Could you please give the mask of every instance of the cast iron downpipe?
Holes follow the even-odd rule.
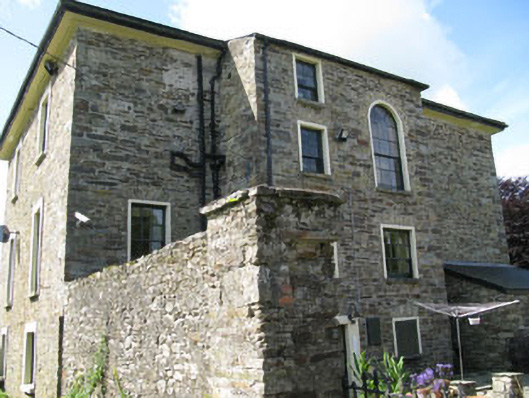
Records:
[[[197,64],[197,97],[199,113],[199,174],[200,181],[199,202],[200,207],[205,206],[206,202],[206,147],[205,128],[203,86],[203,75],[202,58],[201,54],[196,56]],[[204,215],[200,215],[200,225],[201,231],[205,231],[207,226],[207,222]]]
[[[271,134],[271,118],[270,114],[269,93],[268,70],[268,48],[269,44],[267,39],[265,37],[262,55],[263,61],[264,98],[265,116],[266,149],[267,161],[267,186],[273,186],[272,161]]]
[[[222,71],[222,67],[221,63],[225,54],[224,50],[217,59],[215,75],[209,80],[210,86],[210,137],[211,141],[210,146],[210,154],[212,161],[211,165],[213,192],[213,198],[217,200],[221,196],[219,180],[219,173],[220,165],[218,161],[217,150],[217,140],[218,136],[216,128],[215,115],[215,82],[220,78]]]

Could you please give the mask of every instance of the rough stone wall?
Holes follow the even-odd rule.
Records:
[[[332,195],[257,187],[216,202],[202,210],[208,217],[208,230],[166,247],[135,262],[111,268],[69,284],[64,341],[65,385],[70,383],[75,373],[89,367],[100,338],[108,335],[110,353],[107,366],[118,371],[122,384],[128,391],[145,397],[165,395],[184,397],[282,397],[303,394],[317,398],[341,395],[341,381],[344,374],[344,351],[342,339],[332,320],[340,312],[329,237],[333,237],[336,224],[327,222],[335,219],[340,200]],[[115,383],[109,378],[107,385],[110,397],[117,394]]]
[[[221,125],[222,135],[221,152],[226,155],[226,164],[221,174],[223,190],[225,194],[266,182],[265,172],[266,162],[264,138],[258,124],[258,102],[259,102],[255,70],[256,62],[255,57],[254,38],[249,37],[229,41],[223,68],[221,86],[222,91],[221,102]]]
[[[192,161],[198,161],[199,153],[198,135],[199,131],[196,55],[167,47],[159,47],[139,41],[82,29],[78,33],[78,74],[76,82],[74,120],[72,142],[72,161],[69,177],[71,182],[68,200],[68,213],[70,217],[77,210],[91,219],[90,224],[79,228],[73,216],[68,219],[67,267],[65,276],[69,279],[95,271],[111,264],[127,262],[127,208],[129,199],[147,200],[171,203],[171,241],[181,239],[199,231],[199,179],[185,172],[170,170],[170,150],[185,152]],[[203,56],[204,89],[215,70],[216,57]],[[175,106],[183,111],[174,111]]]
[[[519,299],[520,303],[481,315],[481,325],[470,326],[466,319],[460,322],[461,341],[465,371],[471,370],[502,371],[515,370],[512,361],[512,355],[518,355],[512,351],[511,344],[515,338],[521,343],[523,338],[528,339],[529,327],[529,320],[527,316],[527,310],[529,303],[529,296],[525,295],[505,294],[494,289],[488,288],[466,279],[445,274],[446,282],[449,303],[468,303],[505,302]],[[454,350],[457,346],[456,335],[454,330]],[[525,353],[526,359],[529,352]]]
[[[363,316],[381,317],[382,347],[368,347],[362,327],[363,348],[377,354],[384,350],[394,351],[394,343],[391,319],[397,317],[420,316],[423,357],[409,364],[420,366],[438,361],[451,361],[449,324],[445,318],[418,310],[410,301],[447,302],[442,264],[449,259],[507,262],[506,248],[497,191],[494,181],[494,167],[489,136],[476,130],[455,126],[439,120],[426,118],[423,114],[419,90],[406,84],[324,60],[322,64],[325,104],[317,104],[295,99],[292,51],[272,44],[269,49],[269,63],[274,181],[276,185],[336,192],[347,201],[341,209],[342,229],[339,234],[340,271],[344,286],[343,307],[354,304]],[[402,121],[411,191],[400,193],[388,192],[375,187],[368,118],[369,107],[376,100],[384,101],[392,106]],[[416,232],[419,279],[412,281],[384,280],[380,224],[414,226]],[[325,125],[328,129],[331,176],[300,173],[297,120]],[[350,132],[346,143],[334,140],[338,127]],[[256,56],[256,74],[258,83],[261,77],[260,57]],[[263,44],[257,41],[255,53],[260,54]]]
[[[18,231],[17,257],[15,262],[13,306],[6,309],[6,288],[9,259],[9,244],[3,244],[3,262],[0,277],[1,292],[0,327],[8,327],[6,387],[10,397],[24,397],[20,389],[23,365],[24,329],[26,323],[37,322],[36,351],[36,396],[52,396],[57,389],[57,363],[59,318],[62,314],[62,300],[64,292],[63,277],[65,254],[66,216],[66,206],[68,187],[68,178],[75,70],[69,67],[62,66],[50,82],[49,119],[49,131],[46,156],[39,165],[35,163],[40,152],[37,144],[38,126],[38,104],[35,104],[34,111],[21,140],[21,161],[20,188],[17,201],[13,201],[11,192],[14,169],[13,161],[9,163],[7,187],[6,223],[12,231]],[[39,198],[43,198],[43,222],[40,276],[40,295],[32,300],[28,299],[31,241],[32,211]],[[76,43],[72,42],[64,58],[74,67],[76,63]]]

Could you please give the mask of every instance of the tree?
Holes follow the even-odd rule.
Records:
[[[529,177],[518,177],[516,178],[503,178],[499,180],[499,187],[509,252],[511,264],[526,268],[529,268]]]

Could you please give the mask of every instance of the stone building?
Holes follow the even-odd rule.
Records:
[[[108,369],[116,368],[126,389],[141,396],[216,397],[343,397],[342,379],[353,379],[347,363],[354,352],[365,350],[378,355],[385,351],[404,356],[411,367],[452,360],[449,320],[419,310],[412,301],[448,302],[443,263],[452,260],[499,263],[508,261],[490,137],[507,127],[503,123],[441,105],[420,97],[427,85],[296,44],[256,34],[223,42],[70,0],[63,0],[55,13],[1,135],[0,159],[10,160],[6,222],[12,234],[4,248],[2,314],[2,374],[9,395],[61,396],[76,373],[87,368],[102,336],[109,342]],[[107,391],[117,395],[115,380],[108,374]]]

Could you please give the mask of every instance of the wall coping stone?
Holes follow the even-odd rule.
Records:
[[[210,214],[223,211],[237,203],[245,200],[251,197],[259,197],[274,196],[282,198],[298,200],[317,201],[324,202],[333,206],[338,206],[346,202],[340,196],[330,193],[321,191],[295,188],[273,187],[265,185],[260,185],[250,188],[237,191],[226,197],[214,201],[200,209],[200,213],[204,215],[210,215]]]

